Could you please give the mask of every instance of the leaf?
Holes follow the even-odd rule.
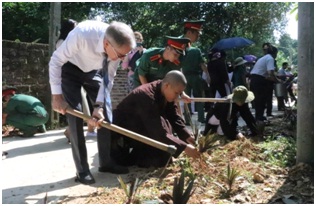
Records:
[[[209,131],[206,135],[201,137],[198,142],[199,146],[199,151],[202,153],[214,147],[214,144],[219,140],[219,136],[215,133],[211,134],[210,132],[212,131]]]
[[[175,177],[174,181],[173,190],[173,196],[172,194],[173,198],[173,203],[177,202],[179,201],[179,197],[181,196],[179,188],[180,188],[178,182],[178,177]]]
[[[184,193],[185,175],[186,174],[184,170],[182,170],[179,180],[178,177],[175,177],[174,183],[173,194],[173,203],[176,204],[186,204],[192,194],[191,195],[191,191],[193,187],[194,179],[191,179]]]
[[[117,178],[119,182],[127,197],[129,197],[129,194],[127,186],[121,177],[122,176],[118,176],[118,178]]]
[[[193,191],[191,194],[192,187],[193,189],[194,179],[191,179],[189,183],[184,194],[183,193],[183,197],[182,204],[186,204],[193,193]]]

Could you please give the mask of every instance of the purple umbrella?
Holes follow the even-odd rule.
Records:
[[[246,38],[240,37],[230,37],[232,38],[227,38],[219,40],[217,43],[216,42],[212,48],[216,48],[220,50],[227,50],[239,48],[245,47],[254,44],[254,42]]]
[[[245,61],[249,62],[253,63],[257,61],[257,57],[253,55],[249,54],[250,55],[245,55],[243,56],[244,60],[247,60]]]

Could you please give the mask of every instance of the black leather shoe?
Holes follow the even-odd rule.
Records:
[[[76,176],[77,176],[75,180],[77,182],[79,182],[86,185],[94,184],[95,182],[95,180],[90,172],[85,172],[81,173],[77,173]]]
[[[129,171],[127,167],[121,166],[116,164],[114,165],[107,166],[101,167],[99,167],[98,171],[101,172],[108,172],[116,174],[125,174],[129,173]]]

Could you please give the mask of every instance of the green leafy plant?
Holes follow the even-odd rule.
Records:
[[[258,146],[262,149],[262,151],[261,156],[265,162],[270,162],[271,164],[283,167],[291,166],[295,164],[296,158],[295,160],[296,154],[296,142],[294,138],[290,137],[286,137],[281,134],[279,134],[273,139],[269,139]]]
[[[215,133],[211,134],[209,131],[205,136],[201,136],[201,138],[199,138],[198,143],[199,152],[202,153],[206,152],[207,150],[212,149],[216,147],[214,144],[221,138],[218,137],[220,136]]]
[[[232,168],[230,167],[230,163],[228,163],[226,177],[226,182],[228,186],[229,190],[227,191],[230,193],[232,189],[234,183],[237,177],[238,175],[239,177],[240,172],[234,168]]]
[[[199,139],[201,134],[200,133],[200,128],[201,126],[199,122],[197,121],[195,121],[193,125],[192,130],[194,135],[194,139],[197,140]]]
[[[175,176],[173,187],[173,192],[171,197],[171,195],[167,193],[163,193],[160,197],[166,204],[186,204],[194,192],[195,191],[192,191],[195,178],[190,178],[189,176],[189,182],[188,180],[186,189],[184,188],[185,184],[185,180],[187,176],[188,177],[186,172],[183,169],[180,176],[180,178],[176,177]]]
[[[180,165],[182,169],[186,175],[187,176],[191,179],[195,179],[195,177],[192,166],[190,162],[189,158],[185,158],[183,162],[182,160],[180,163]]]
[[[191,192],[193,188],[193,184],[195,179],[190,178],[187,184],[187,185],[186,189],[184,189],[186,173],[182,170],[180,177],[181,178],[175,177],[173,187],[173,194],[172,199],[174,204],[186,204],[191,196],[192,196],[193,192]]]
[[[121,186],[124,191],[127,198],[127,200],[126,204],[136,203],[135,202],[135,197],[137,190],[143,181],[138,178],[134,179],[135,180],[130,183],[132,184],[126,184],[121,177],[120,175],[118,178],[118,180]]]

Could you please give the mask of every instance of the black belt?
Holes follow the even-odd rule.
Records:
[[[251,74],[251,77],[258,77],[266,79],[265,78],[265,77],[261,75],[255,74]]]

